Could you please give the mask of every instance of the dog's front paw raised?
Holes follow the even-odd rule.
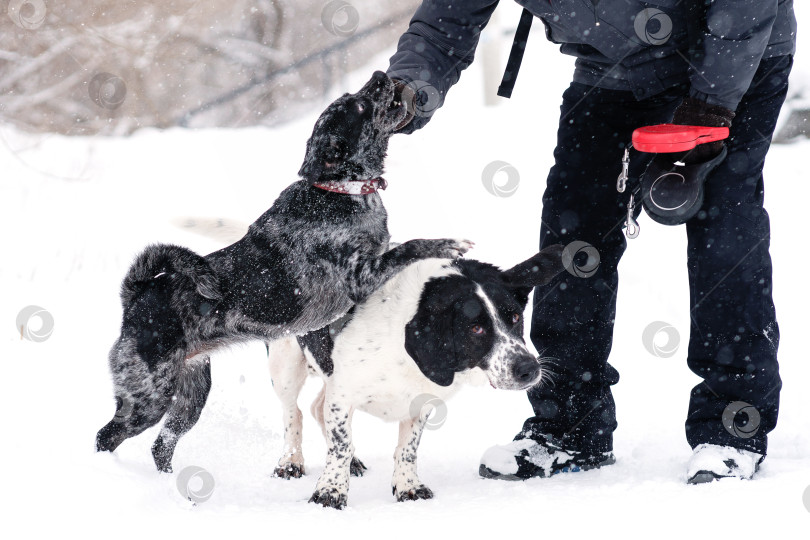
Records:
[[[319,504],[325,507],[334,508],[339,510],[344,508],[347,503],[347,493],[341,491],[334,487],[328,488],[317,489],[308,501],[311,503]]]
[[[472,241],[464,239],[442,239],[438,240],[434,240],[434,245],[432,246],[435,251],[434,257],[441,258],[449,258],[454,259],[460,257],[471,249],[475,245]]]
[[[283,465],[279,465],[274,471],[274,476],[284,479],[301,478],[305,473],[303,465],[292,463],[288,463]]]
[[[433,498],[433,492],[426,485],[421,484],[417,486],[411,485],[400,489],[397,486],[393,486],[392,491],[398,502],[401,502],[411,500],[425,500]]]
[[[406,259],[413,260],[435,258],[454,259],[459,257],[471,249],[474,245],[473,241],[462,239],[415,239],[404,243],[385,254],[390,255],[395,254]]]

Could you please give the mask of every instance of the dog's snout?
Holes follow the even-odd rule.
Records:
[[[376,98],[380,97],[382,92],[388,89],[389,85],[393,89],[393,84],[387,75],[381,71],[375,71],[369,81],[361,91],[372,95]]]
[[[536,359],[532,357],[524,357],[515,362],[513,369],[513,375],[516,380],[524,384],[529,384],[536,380],[540,374],[540,365]]]

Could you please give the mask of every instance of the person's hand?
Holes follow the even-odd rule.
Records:
[[[411,86],[401,80],[394,80],[395,85],[394,96],[395,103],[403,103],[406,108],[406,116],[395,128],[395,133],[403,132],[405,129],[411,122],[415,116],[415,94]],[[406,130],[406,132],[413,131],[411,130]]]
[[[730,127],[735,113],[727,108],[717,105],[712,105],[696,98],[686,97],[675,111],[672,123],[682,125],[690,125],[714,127]],[[725,142],[721,140],[708,143],[700,144],[683,155],[680,160],[688,164],[708,161],[720,154]]]

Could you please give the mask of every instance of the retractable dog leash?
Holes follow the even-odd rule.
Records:
[[[660,124],[634,129],[631,143],[625,147],[621,161],[622,168],[617,180],[617,191],[622,194],[625,190],[629,176],[630,153],[631,149],[646,153],[678,153],[692,150],[698,145],[725,139],[729,136],[729,128],[670,124]],[[647,203],[644,207],[656,221],[673,220],[671,224],[675,224],[674,218],[657,216],[650,209],[650,205],[663,212],[674,210],[686,204],[686,201],[673,208],[659,207],[652,197],[652,193],[659,181],[675,179],[683,184],[687,182],[686,176],[676,170],[679,164],[687,169],[685,165],[673,162],[674,169],[660,174],[651,182],[650,193],[646,199]],[[627,208],[626,228],[625,235],[632,240],[640,234],[640,227],[634,217],[636,197],[642,190],[642,181],[631,193]],[[725,156],[725,150],[720,155],[698,166],[692,173],[689,180],[698,182],[699,196],[692,201],[692,205],[702,202],[702,182],[705,177]]]

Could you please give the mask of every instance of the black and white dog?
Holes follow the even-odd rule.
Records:
[[[346,94],[331,104],[319,118],[308,141],[305,160],[299,172],[302,178],[285,189],[267,212],[256,221],[240,241],[204,257],[177,245],[150,245],[134,262],[122,284],[123,321],[120,335],[108,356],[117,404],[116,416],[97,433],[96,450],[113,451],[124,441],[168,417],[151,450],[158,470],[171,472],[171,461],[178,439],[197,422],[211,387],[209,354],[217,348],[253,339],[266,341],[319,329],[335,321],[402,269],[415,261],[435,257],[455,258],[468,250],[472,243],[462,240],[413,240],[388,251],[387,216],[377,189],[385,184],[380,177],[390,135],[406,113],[403,105],[393,103],[394,84],[383,72],[377,72],[357,94]]]
[[[416,452],[430,410],[420,408],[419,397],[429,395],[445,401],[476,371],[484,373],[493,387],[500,389],[524,390],[538,383],[542,376],[541,363],[527,350],[523,337],[523,314],[532,286],[547,283],[563,269],[562,246],[552,246],[505,272],[481,261],[430,259],[416,262],[397,274],[339,322],[317,331],[271,343],[269,353],[273,386],[282,403],[285,426],[285,449],[275,474],[282,477],[299,477],[304,471],[302,445],[302,414],[296,402],[309,370],[324,378],[324,388],[311,409],[322,428],[328,445],[326,464],[310,502],[343,509],[347,501],[350,474],[360,475],[365,468],[354,456],[351,434],[351,417],[356,408],[400,425],[393,479],[393,492],[398,501],[431,498],[433,493],[417,477]]]

